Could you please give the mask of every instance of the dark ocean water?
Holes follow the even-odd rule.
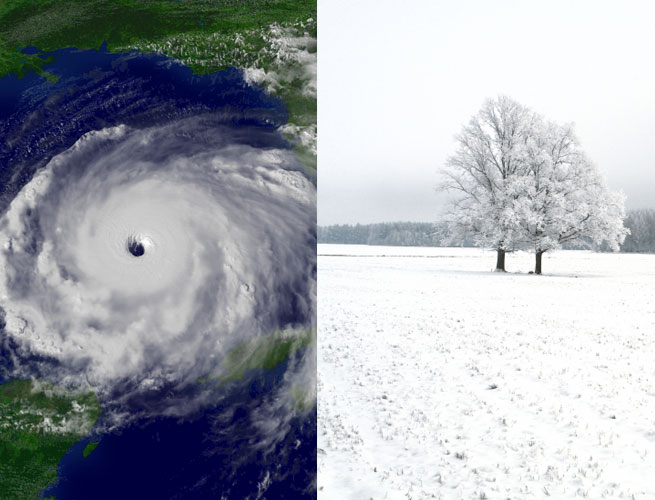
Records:
[[[111,54],[105,50],[81,50],[70,48],[47,53],[43,57],[53,57],[54,61],[44,66],[45,70],[59,77],[56,84],[32,73],[21,79],[11,75],[0,78],[0,212],[4,211],[15,195],[32,177],[35,171],[46,164],[52,157],[73,145],[84,133],[122,124],[140,128],[163,124],[187,116],[211,115],[213,122],[237,127],[252,126],[273,129],[285,123],[288,116],[283,101],[257,88],[247,85],[240,70],[232,68],[209,75],[194,76],[191,69],[164,56],[138,53]],[[248,144],[248,135],[243,134],[243,141]]]
[[[288,366],[284,365],[249,380],[246,391],[238,390],[215,407],[184,421],[174,418],[160,418],[134,424],[120,432],[103,435],[98,446],[87,458],[83,458],[83,450],[90,440],[81,441],[72,447],[61,462],[58,470],[59,482],[45,491],[45,497],[53,495],[59,500],[171,499],[180,500],[235,499],[256,498],[262,484],[269,484],[262,499],[294,499],[315,498],[317,418],[316,407],[308,413],[294,417],[288,425],[284,438],[271,448],[261,449],[258,444],[262,434],[250,417],[279,385]]]

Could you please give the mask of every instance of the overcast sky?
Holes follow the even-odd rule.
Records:
[[[440,167],[455,148],[453,137],[487,99],[503,93],[555,121],[573,122],[584,149],[606,176],[611,189],[625,191],[628,208],[655,207],[655,1],[537,1],[319,0],[319,153],[318,224],[394,221],[434,221],[440,212],[443,196],[435,192]]]

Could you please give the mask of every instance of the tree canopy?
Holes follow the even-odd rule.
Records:
[[[456,137],[457,151],[448,159],[444,170],[442,188],[452,193],[451,206],[445,217],[455,242],[471,237],[477,245],[497,249],[497,270],[504,271],[505,253],[520,249],[534,251],[536,256],[535,273],[541,273],[541,257],[544,252],[559,248],[566,243],[575,243],[582,246],[605,243],[613,250],[618,250],[628,231],[622,224],[625,216],[623,195],[609,191],[601,174],[583,151],[571,125],[560,125],[549,120],[504,95],[494,99],[489,99]]]

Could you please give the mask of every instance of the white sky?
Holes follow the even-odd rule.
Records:
[[[574,122],[583,147],[607,177],[611,189],[626,192],[628,208],[655,207],[655,1],[537,1],[319,0],[319,90],[318,94],[319,143],[318,225],[406,220],[433,221],[439,213],[443,196],[435,192],[439,169],[454,150],[453,137],[488,98],[503,93],[558,122]]]

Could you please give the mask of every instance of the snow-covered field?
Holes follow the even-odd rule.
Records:
[[[506,274],[490,272],[495,263],[495,253],[476,249],[372,247],[345,245],[319,245],[318,456],[318,499],[367,499],[482,498],[655,498],[655,255],[598,254],[566,250],[544,256],[544,276],[528,275],[534,260],[529,254],[508,254]]]

